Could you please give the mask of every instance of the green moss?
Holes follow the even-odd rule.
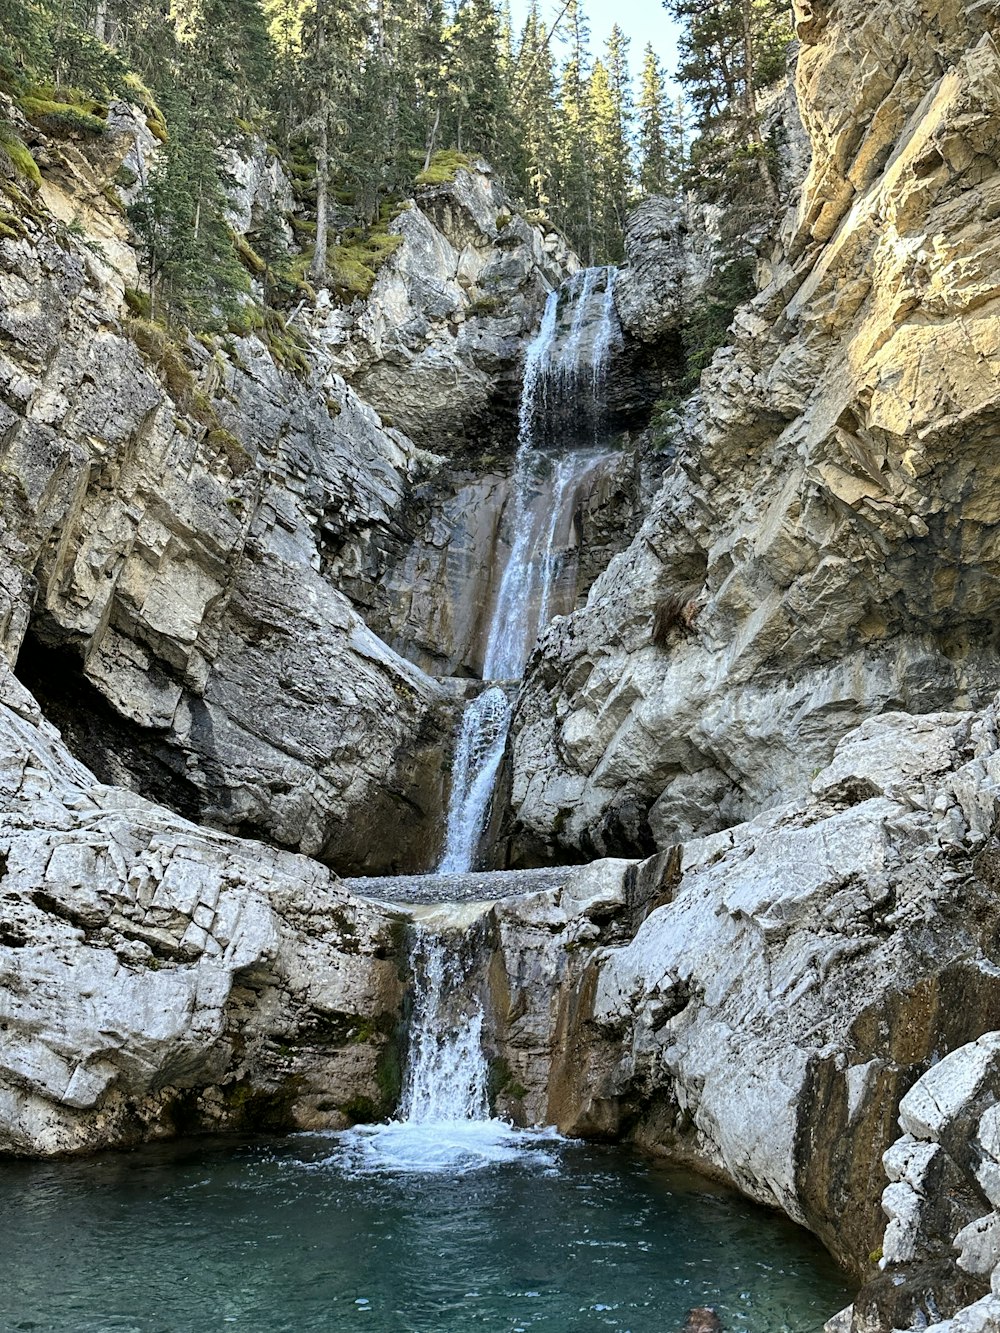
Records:
[[[366,297],[370,294],[380,268],[402,243],[402,236],[388,231],[387,222],[381,221],[369,229],[351,228],[344,232],[339,243],[329,248],[327,258],[327,277],[331,287],[343,298]]]
[[[239,439],[231,432],[220,426],[209,431],[205,439],[205,444],[209,450],[218,451],[223,453],[234,479],[243,475],[252,467],[252,460]]]
[[[292,1128],[292,1110],[301,1082],[301,1078],[293,1077],[280,1086],[271,1089],[255,1087],[247,1080],[242,1080],[221,1089],[226,1108],[233,1123],[233,1127],[252,1132],[278,1132]]]
[[[267,271],[267,265],[263,258],[255,251],[245,236],[234,231],[232,235],[234,248],[240,261],[250,274],[254,276],[261,276]]]
[[[132,99],[141,107],[145,114],[147,127],[158,141],[166,143],[168,136],[166,120],[153,95],[136,73],[128,73],[124,80],[125,88]]]
[[[467,314],[471,316],[488,316],[496,313],[504,307],[501,299],[495,296],[486,295],[473,300],[467,308]]]
[[[125,207],[113,184],[109,182],[104,184],[101,188],[101,195],[114,211],[124,215],[126,211]]]
[[[426,169],[420,171],[415,178],[415,185],[439,185],[454,181],[458,170],[470,166],[470,160],[467,155],[454,149],[443,149],[434,154]]]
[[[346,1102],[338,1105],[337,1109],[353,1124],[369,1124],[376,1123],[380,1118],[379,1111],[372,1098],[362,1095],[357,1095]]]
[[[388,1116],[397,1108],[402,1091],[402,1064],[398,1036],[395,1032],[386,1042],[379,1053],[376,1064],[376,1079],[379,1091],[382,1114]]]
[[[284,317],[277,310],[248,301],[242,308],[238,317],[230,321],[229,332],[237,336],[256,334],[267,347],[275,363],[283,370],[304,377],[310,373],[311,366],[306,354],[307,346],[298,331],[286,324]]]
[[[126,305],[131,314],[143,320],[148,320],[151,313],[151,298],[149,294],[127,285],[124,290],[124,297]]]
[[[140,317],[128,320],[127,327],[135,343],[161,374],[171,395],[180,408],[186,410],[194,389],[194,378],[179,346],[174,341],[165,326],[151,319]]]
[[[103,135],[106,129],[105,121],[107,109],[97,102],[89,101],[79,104],[47,98],[26,95],[19,99],[19,106],[29,121],[53,134],[68,133],[82,133],[94,136]],[[103,116],[97,113],[103,110]]]
[[[492,1108],[500,1095],[505,1095],[515,1100],[522,1100],[527,1094],[526,1088],[515,1080],[506,1057],[499,1056],[489,1061],[488,1078],[488,1093],[489,1103]]]
[[[25,230],[21,219],[14,214],[0,210],[0,239],[7,239],[16,240],[24,236]]]
[[[30,151],[8,123],[0,121],[0,157],[5,157],[18,175],[35,186],[41,185],[41,178],[39,168]]]
[[[496,227],[498,232],[504,231],[510,224],[512,220],[512,214],[504,212],[499,214],[496,219]]]

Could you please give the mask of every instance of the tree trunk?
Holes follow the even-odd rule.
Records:
[[[310,271],[312,278],[321,284],[326,278],[328,233],[328,176],[329,172],[328,153],[328,126],[325,105],[322,110],[322,120],[316,148],[316,178],[317,188],[315,249]]]
[[[426,172],[429,168],[434,152],[436,140],[440,124],[441,111],[439,103],[436,109],[434,122],[430,134],[427,147],[423,169]]]

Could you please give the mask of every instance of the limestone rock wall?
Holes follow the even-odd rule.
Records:
[[[307,366],[295,373],[258,337],[231,337],[212,348],[190,338],[182,348],[127,312],[124,291],[140,283],[127,228],[109,199],[119,163],[146,160],[157,145],[123,103],[115,107],[108,134],[86,153],[72,144],[50,145],[39,213],[25,218],[25,237],[0,243],[0,488],[3,492],[0,627],[5,655],[100,778],[144,792],[197,821],[320,856],[341,870],[416,870],[432,863],[439,845],[445,762],[454,726],[454,699],[369,627],[413,535],[403,520],[412,491],[445,467],[357,395],[340,370],[385,389],[379,400],[407,418],[404,400],[425,404],[424,441],[463,448],[494,371],[515,377],[526,331],[537,317],[547,287],[576,263],[555,241],[513,215],[505,223],[487,169],[466,172],[399,217],[402,242],[367,301],[295,315]],[[233,225],[247,228],[263,207],[289,205],[287,181],[263,152],[234,164]],[[434,408],[434,394],[458,405],[448,420]],[[463,365],[478,387],[455,388]],[[491,314],[468,313],[478,299]]]
[[[345,309],[321,302],[310,325],[340,371],[383,416],[405,430],[421,448],[443,456],[511,455],[516,441],[516,419],[524,345],[536,327],[548,293],[580,266],[560,235],[526,223],[483,161],[459,171],[453,184],[422,187],[389,228],[405,240],[379,274],[369,299]]]
[[[315,861],[202,829],[131,793],[101,784],[69,754],[27,693],[4,667],[0,685],[2,752],[0,834],[0,1153],[48,1155],[126,1145],[154,1137],[205,1129],[325,1128],[387,1113],[398,1094],[399,924],[391,913],[353,898]]]
[[[16,661],[30,620],[34,657],[62,649],[57,672],[67,689],[92,686],[148,755],[132,762],[115,728],[88,753],[109,780],[145,788],[156,769],[163,798],[192,816],[223,827],[252,830],[283,844],[356,864],[365,805],[378,817],[405,810],[415,842],[433,837],[439,794],[424,780],[423,807],[413,819],[409,780],[396,757],[406,741],[406,765],[435,764],[435,686],[374,638],[345,596],[352,579],[371,577],[408,483],[414,449],[327,370],[304,383],[279,370],[261,342],[240,339],[230,360],[191,348],[198,372],[175,376],[149,364],[122,326],[122,277],[96,254],[41,230],[29,240],[3,243],[2,462],[5,585],[4,640],[9,661]],[[208,430],[190,410],[195,394],[210,402],[221,427]],[[26,684],[35,685],[44,666],[22,659]]]
[[[512,731],[512,830],[521,860],[648,851],[737,822],[805,788],[847,729],[890,707],[922,712],[982,702],[998,684],[996,504],[1000,389],[1000,243],[994,219],[1000,198],[1000,60],[993,4],[870,5],[844,0],[802,13],[796,82],[812,163],[761,295],[736,315],[732,346],[718,353],[684,421],[652,511],[633,543],[596,582],[585,609],[552,628],[525,684]]]
[[[644,862],[602,861],[570,871],[562,887],[497,904],[507,989],[501,994],[504,1052],[528,1118],[588,1136],[625,1138],[719,1176],[809,1227],[853,1274],[873,1279],[884,1232],[882,1153],[892,1144],[899,1101],[940,1057],[997,1028],[1000,1017],[996,826],[1000,794],[997,704],[979,714],[883,715],[846,736],[809,795],[734,828],[684,844]],[[961,1303],[950,1259],[938,1295],[942,1316]],[[990,1209],[985,1202],[958,1220],[949,1236]]]
[[[376,590],[368,621],[393,648],[434,676],[480,676],[500,582],[510,551],[511,515],[515,502],[511,473],[499,469],[483,473],[446,468],[413,489],[400,521],[409,536],[400,561],[387,567]],[[562,521],[554,532],[554,552],[557,563],[553,611],[559,613],[575,609],[612,556],[624,548],[642,521],[641,455],[634,441],[623,439],[620,453],[611,453],[582,476],[574,494],[565,497]]]
[[[887,1327],[932,1328],[938,1333],[985,1333],[1000,1326],[1000,1155],[998,1095],[1000,1091],[1000,1032],[990,1031],[944,1056],[907,1092],[900,1105],[899,1125],[903,1133],[884,1154],[883,1163],[889,1182],[881,1198],[887,1223],[879,1261],[880,1274],[864,1286],[852,1306],[829,1324],[830,1333],[867,1333]]]

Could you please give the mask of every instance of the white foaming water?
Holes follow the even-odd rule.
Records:
[[[565,1141],[553,1130],[522,1130],[489,1115],[488,1066],[482,1047],[483,1012],[477,998],[470,992],[470,979],[460,946],[464,937],[460,931],[418,928],[412,960],[415,983],[409,1059],[405,1076],[400,1119],[381,1125],[359,1126],[338,1136],[341,1152],[315,1165],[337,1164],[357,1172],[402,1172],[462,1174],[485,1167],[525,1159],[546,1170],[555,1168],[554,1146]]]
[[[510,717],[511,705],[503,689],[494,685],[481,693],[466,707],[455,752],[445,850],[438,868],[439,873],[463,873],[469,870],[474,859],[496,777],[503,754]]]
[[[581,414],[596,435],[605,416],[602,401],[611,349],[622,340],[613,300],[614,268],[586,269],[574,275],[565,288],[565,300],[573,306],[568,332],[559,333],[560,292],[549,293],[539,331],[526,354],[519,414],[519,441],[514,470],[510,552],[502,575],[490,623],[483,668],[484,681],[519,681],[539,633],[550,621],[559,572],[558,535],[571,527],[571,512],[584,481],[603,459],[593,448],[572,449],[558,456],[549,449],[560,429],[578,430]],[[507,738],[512,709],[506,692],[495,687],[486,690],[466,708],[456,746],[443,856],[437,868],[440,873],[466,873],[474,868]]]
[[[488,1071],[481,1044],[483,1014],[475,1002],[466,1013],[464,977],[457,951],[448,948],[448,934],[418,928],[417,944],[412,957],[416,985],[412,1020],[410,1055],[401,1103],[405,1121],[416,1123],[482,1120],[488,1118]]]

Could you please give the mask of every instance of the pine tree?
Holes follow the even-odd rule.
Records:
[[[176,89],[166,102],[173,131],[154,164],[129,215],[139,237],[154,316],[160,314],[199,330],[223,329],[249,289],[249,278],[236,257],[227,218],[228,201],[220,168],[216,142],[199,121],[188,92]]]
[[[523,28],[516,61],[514,94],[524,162],[521,184],[528,203],[544,212],[552,201],[553,174],[557,159],[555,78],[551,48],[551,34],[541,19],[537,4],[533,2]]]
[[[581,255],[591,264],[596,263],[596,242],[594,212],[593,134],[588,89],[590,71],[589,32],[585,15],[577,0],[573,0],[568,11],[569,50],[562,73],[556,135],[558,175],[556,218],[570,237]]]
[[[509,116],[510,107],[498,60],[501,27],[499,17],[491,0],[461,0],[448,35],[450,82],[453,93],[451,106],[452,140],[460,152],[472,147],[493,159],[501,141],[501,127]]]
[[[596,220],[599,255],[606,262],[617,262],[624,256],[623,229],[633,187],[631,136],[632,107],[631,86],[627,60],[627,40],[616,24],[608,40],[606,51],[607,62],[596,60],[589,84],[588,97],[593,133],[593,151],[596,186]]]
[[[758,199],[773,216],[780,204],[771,148],[764,140],[757,96],[781,71],[790,31],[790,19],[783,0],[664,0],[667,9],[682,25],[679,76],[696,115],[697,147],[692,153],[704,184],[715,187],[722,198],[734,201],[740,196],[750,212]]]
[[[660,194],[668,192],[674,183],[675,173],[670,162],[669,125],[670,112],[661,64],[651,44],[647,44],[644,54],[638,110],[638,134],[640,161],[639,182],[645,193]]]

